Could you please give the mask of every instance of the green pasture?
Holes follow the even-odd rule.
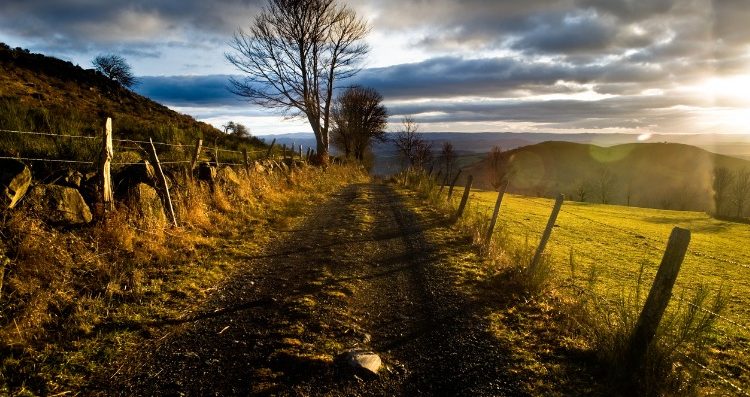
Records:
[[[727,380],[746,390],[750,390],[750,260],[750,225],[714,219],[704,213],[655,209],[565,201],[554,228],[546,253],[550,258],[554,275],[551,287],[564,292],[589,287],[588,280],[593,271],[597,276],[594,284],[597,295],[613,299],[634,297],[640,268],[644,266],[641,301],[648,292],[661,259],[672,228],[677,226],[691,230],[692,237],[688,252],[679,274],[673,296],[688,299],[693,289],[701,283],[715,293],[722,289],[728,298],[727,306],[717,322],[717,333],[708,347],[710,360],[707,365]],[[531,251],[536,248],[553,206],[554,200],[513,195],[505,195],[493,239],[505,240],[505,246],[511,249],[526,248]],[[470,199],[470,209],[486,214],[485,218],[489,219],[498,193],[473,189]],[[713,374],[710,378],[713,385],[702,390],[707,393],[736,391]],[[673,298],[669,305],[673,307],[681,303]]]
[[[750,225],[713,219],[705,213],[663,210],[565,201],[546,251],[552,258],[557,279],[561,280],[574,275],[577,281],[582,282],[588,278],[593,265],[599,275],[599,288],[612,295],[634,288],[641,265],[645,262],[644,279],[649,285],[655,274],[672,228],[678,226],[693,231],[688,253],[678,278],[675,293],[678,295],[700,283],[708,285],[714,290],[724,288],[730,295],[726,316],[745,326],[750,327],[750,231]],[[496,233],[523,245],[536,246],[549,217],[554,200],[513,195],[505,195],[501,208]],[[495,192],[473,190],[470,198],[477,210],[487,212],[488,218],[497,196]],[[570,266],[571,251],[574,266]]]

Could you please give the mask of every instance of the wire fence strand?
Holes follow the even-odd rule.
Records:
[[[90,139],[99,139],[102,137],[96,136],[72,135],[66,135],[50,133],[35,132],[29,131],[24,131],[12,130],[0,129],[0,132],[21,134],[24,135],[48,136],[52,137],[65,138]]]
[[[750,394],[743,389],[739,386],[732,382],[728,379],[715,371],[709,368],[705,365],[699,362],[688,355],[678,350],[677,352],[689,361],[703,370],[717,377],[720,381],[733,388],[735,391],[744,396],[750,397]]]
[[[20,157],[4,156],[0,156],[0,159],[18,160],[27,161],[43,162],[60,163],[66,163],[85,164],[92,165],[96,162],[87,161],[71,160],[55,159],[33,158]]]

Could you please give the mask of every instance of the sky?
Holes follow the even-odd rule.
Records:
[[[343,84],[359,84],[374,87],[384,95],[394,129],[403,115],[413,115],[423,131],[478,132],[555,132],[710,133],[750,134],[750,0],[362,0],[344,2],[370,23],[371,32],[366,40],[371,48],[358,75]],[[142,83],[134,90],[181,112],[218,126],[232,120],[246,124],[255,135],[311,131],[302,119],[286,120],[273,112],[237,98],[227,90],[227,78],[240,73],[224,59],[233,33],[248,26],[263,4],[263,0],[149,0],[127,1],[87,0],[2,0],[0,7],[0,42],[69,60],[88,69],[97,53],[115,53],[125,57]]]

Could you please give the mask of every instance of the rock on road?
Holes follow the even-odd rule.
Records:
[[[222,287],[195,314],[164,326],[165,333],[131,356],[98,387],[103,394],[140,395],[459,395],[475,396],[522,395],[506,369],[508,352],[489,332],[481,314],[488,310],[455,288],[461,270],[456,261],[477,259],[469,240],[452,231],[444,216],[425,207],[413,194],[382,184],[350,185],[326,202],[316,206],[301,223],[290,230],[279,230],[277,239],[260,255],[245,255],[232,251],[232,260],[247,262],[246,269]],[[347,361],[347,352],[375,352],[382,361],[378,375],[355,370]]]

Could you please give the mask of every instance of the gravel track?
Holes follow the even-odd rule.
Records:
[[[452,232],[444,217],[422,206],[413,195],[382,184],[353,184],[314,208],[302,223],[291,230],[283,230],[262,255],[242,255],[233,250],[233,260],[247,262],[245,270],[219,289],[199,310],[180,319],[165,320],[159,336],[145,344],[141,350],[123,355],[93,386],[98,394],[143,395],[407,395],[465,395],[475,396],[522,395],[507,369],[507,350],[490,335],[480,313],[487,309],[454,289],[460,270],[450,261],[460,253],[473,251],[469,241]],[[378,377],[371,378],[351,372],[338,356],[350,349],[372,350],[382,357],[384,365]]]

